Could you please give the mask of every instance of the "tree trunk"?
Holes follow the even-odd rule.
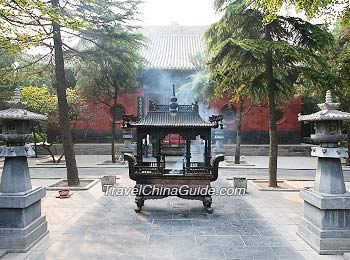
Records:
[[[347,130],[346,128],[347,136],[347,146],[348,154],[350,154],[350,122],[348,122],[347,125]],[[350,159],[349,156],[346,160],[346,166],[350,166]]]
[[[67,83],[65,75],[62,42],[60,26],[56,21],[52,21],[53,30],[53,34],[55,57],[55,85],[57,89],[58,104],[59,114],[59,121],[61,130],[63,146],[65,157],[66,162],[67,174],[68,186],[76,186],[80,184],[76,162],[75,156],[74,145],[72,140],[72,136],[70,127],[69,114],[69,109],[66,95]],[[52,0],[52,5],[58,8],[58,0]]]
[[[278,146],[277,127],[276,123],[277,119],[276,111],[275,94],[276,87],[273,75],[273,58],[272,51],[269,49],[266,53],[265,57],[266,75],[267,88],[268,102],[269,126],[269,137],[270,141],[269,158],[269,187],[277,187],[277,164]],[[272,41],[271,33],[271,29],[269,23],[265,27],[265,39],[268,41]]]
[[[115,125],[117,109],[117,91],[115,90],[114,94],[113,105],[112,122],[112,140],[111,149],[112,159],[112,163],[116,163],[116,159],[115,142]]]
[[[244,98],[241,96],[239,96],[239,107],[237,119],[237,126],[236,139],[235,156],[235,164],[240,164],[240,155],[241,137],[241,127],[243,112],[243,108]]]

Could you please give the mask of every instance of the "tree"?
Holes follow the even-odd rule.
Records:
[[[137,48],[132,47],[132,45],[137,45],[140,43],[131,41],[128,46],[123,46],[129,50],[126,52],[121,50],[122,45],[116,45],[115,51],[119,53],[119,58],[107,54],[103,55],[98,54],[98,56],[92,55],[87,59],[87,62],[80,64],[77,69],[77,88],[86,93],[95,97],[98,103],[101,103],[107,106],[112,110],[111,137],[111,150],[112,162],[116,164],[115,137],[115,133],[117,112],[118,96],[122,89],[129,88],[136,86],[136,79],[139,66],[138,62],[142,60],[137,53]],[[122,53],[126,56],[121,58],[121,53]]]
[[[27,103],[26,108],[31,111],[42,114],[50,114],[56,111],[57,109],[57,97],[56,95],[51,93],[49,89],[46,87],[27,86],[21,88],[21,100],[22,100]],[[56,120],[49,116],[48,121],[49,119],[49,123],[55,123]]]
[[[55,86],[57,89],[59,109],[60,123],[63,139],[63,146],[65,151],[68,186],[79,185],[78,171],[76,164],[74,150],[69,125],[68,107],[66,97],[66,90],[67,86],[65,78],[63,52],[61,34],[60,30],[62,25],[71,30],[77,30],[82,28],[83,24],[82,20],[78,18],[70,19],[65,14],[60,6],[58,0],[53,0],[50,2],[40,0],[38,1],[16,1],[6,0],[2,2],[0,26],[1,35],[0,40],[0,44],[1,48],[14,52],[18,52],[23,48],[28,48],[40,44],[46,46],[50,46],[50,55],[54,49],[55,55]],[[68,9],[73,10],[75,4],[80,4],[77,0],[73,5],[68,1],[63,5]],[[50,42],[53,42],[53,46],[51,46]]]
[[[108,1],[96,0],[95,5],[82,6],[82,10],[87,10],[93,13],[97,13],[97,9],[104,9],[105,11],[99,18],[101,23],[96,23],[94,17],[89,18],[96,25],[82,32],[82,40],[80,44],[82,47],[78,54],[82,57],[76,67],[77,88],[89,95],[93,95],[99,103],[102,103],[110,107],[112,111],[112,136],[111,150],[112,162],[116,163],[115,138],[115,124],[117,113],[117,100],[120,90],[135,86],[138,70],[143,60],[138,52],[143,43],[143,36],[136,31],[137,27],[131,25],[131,21],[136,21],[139,1],[135,0],[121,1]],[[122,13],[115,12],[115,9],[122,10]],[[81,15],[86,15],[82,11]]]
[[[0,18],[0,49],[15,53],[19,53],[21,50],[36,46],[42,41],[48,37],[43,26],[49,26],[51,18],[55,15],[53,10],[46,0],[30,1],[23,1],[3,0],[1,1]]]
[[[350,111],[350,106],[349,102],[350,96],[350,33],[350,24],[342,23],[340,20],[336,25],[333,31],[333,34],[336,39],[336,43],[332,51],[328,56],[329,61],[331,65],[334,78],[332,83],[333,89],[333,93],[338,99],[341,104],[340,109],[344,111]],[[345,131],[347,134],[347,145],[348,153],[350,153],[350,123],[348,122],[345,127]],[[326,88],[321,92],[315,93],[314,97],[319,98],[320,94],[318,93],[325,93]],[[350,158],[347,158],[346,165],[350,165]]]
[[[27,103],[26,107],[31,111],[42,114],[48,114],[48,120],[47,124],[57,125],[59,120],[58,103],[57,95],[52,93],[52,91],[47,87],[26,86],[21,88],[21,100]],[[90,111],[86,101],[76,90],[69,88],[66,91],[67,99],[69,110],[69,117],[71,129],[74,130],[77,121],[85,118],[90,119],[93,117],[93,113]],[[43,128],[41,123],[33,121],[32,128],[34,136],[34,143],[36,155],[37,155],[37,146],[38,144],[50,154],[53,162],[55,163],[59,163],[65,154],[63,152],[57,160],[52,150],[51,149],[54,143],[47,143],[47,136],[45,128]]]
[[[69,109],[67,100],[66,91],[68,86],[65,73],[64,57],[63,50],[63,46],[61,34],[61,26],[57,20],[52,20],[53,43],[55,60],[55,86],[57,90],[58,103],[59,113],[59,119],[62,138],[64,152],[66,160],[67,176],[68,186],[78,186],[80,183],[76,161],[75,156],[74,146],[69,122]],[[59,10],[59,4],[58,0],[52,0],[51,3],[55,10]]]
[[[309,18],[313,18],[323,16],[327,20],[331,19],[332,21],[336,18],[341,18],[344,23],[349,23],[350,13],[350,5],[349,1],[345,0],[324,0],[322,1],[314,0],[256,0],[252,0],[247,3],[252,3],[256,8],[261,10],[264,15],[264,21],[269,22],[277,18],[279,12],[283,10],[283,8],[289,8],[294,5],[295,11],[301,13],[305,14]],[[222,3],[229,2],[229,0],[216,0]]]
[[[15,74],[13,73],[15,65],[15,55],[12,54],[7,51],[4,51],[0,52],[0,95],[2,98],[0,101],[0,107],[5,107],[5,101],[9,100],[11,97],[16,86],[15,85]]]
[[[252,82],[246,79],[246,74],[249,74],[246,68],[240,67],[236,64],[227,64],[223,63],[218,65],[217,61],[213,60],[214,56],[210,55],[219,49],[221,44],[234,34],[234,30],[238,30],[239,28],[231,29],[231,24],[236,22],[237,17],[228,10],[227,10],[219,21],[211,25],[205,34],[209,67],[217,84],[215,89],[216,95],[230,95],[232,103],[234,101],[238,102],[238,108],[236,120],[237,124],[235,154],[235,164],[240,164],[241,131],[242,119],[250,110],[254,103],[258,102],[258,97],[262,95],[260,88],[256,88],[252,86]],[[246,31],[241,33],[240,38],[259,38],[259,31],[254,25]],[[248,97],[251,99],[252,105],[245,111],[243,111],[244,100]],[[250,66],[258,66],[257,60],[253,59],[246,54],[246,59],[249,59]],[[216,10],[218,11],[222,9],[221,3],[216,2]],[[252,17],[253,20],[257,18]]]
[[[251,5],[246,5],[245,1],[221,1],[217,0],[217,10],[225,11],[224,17],[215,25],[213,25],[207,35],[209,39],[211,67],[214,72],[229,80],[225,87],[235,90],[239,96],[243,94],[249,96],[253,93],[263,99],[266,98],[268,102],[270,148],[269,155],[269,186],[277,187],[277,162],[278,144],[276,120],[277,116],[276,109],[278,100],[292,97],[296,86],[301,79],[308,80],[316,85],[318,80],[324,77],[323,73],[328,70],[327,64],[324,58],[320,54],[325,51],[327,46],[332,44],[332,36],[320,26],[309,23],[299,18],[278,16],[270,24],[264,24],[264,15]]]
[[[26,107],[31,111],[42,114],[48,114],[48,123],[56,123],[55,116],[51,116],[57,111],[57,96],[51,93],[48,88],[44,87],[27,86],[21,88],[21,100],[27,103]],[[43,131],[41,123],[36,121],[32,121],[32,130],[34,138],[34,144],[35,156],[38,157],[38,152],[37,145],[41,140],[41,146],[48,151],[55,162],[55,158],[53,154],[50,150],[51,146],[47,144],[46,135]]]
[[[211,99],[212,101],[224,95],[230,97],[230,102],[238,102],[238,108],[236,120],[237,126],[236,136],[235,159],[235,164],[240,164],[240,160],[241,132],[241,127],[242,119],[250,110],[251,106],[245,111],[243,110],[244,98],[243,96],[236,96],[236,93],[226,88],[226,81],[224,81],[222,75],[215,75],[210,71],[209,67],[205,66],[205,68],[196,72],[196,73],[191,76],[191,82],[185,84],[180,87],[177,92],[177,95],[182,97],[181,100],[185,100],[187,103],[192,102],[202,96],[204,103],[209,103]],[[203,59],[200,63],[201,64],[205,63]]]
[[[302,95],[304,95],[307,102],[303,101],[303,105],[306,110],[308,109],[307,113],[312,113],[318,111],[316,104],[324,102],[324,96],[328,88],[332,90],[333,97],[336,97],[337,101],[341,103],[340,110],[346,111],[350,111],[349,98],[350,100],[350,40],[349,36],[350,29],[350,25],[342,23],[340,18],[336,23],[332,33],[336,40],[332,50],[329,51],[326,56],[331,67],[331,71],[324,83],[317,88],[309,89],[311,88],[302,88],[299,90]],[[347,134],[347,149],[350,154],[350,126],[348,122],[343,129]],[[345,164],[350,166],[350,160],[348,157]]]
[[[10,100],[12,96],[14,89],[18,87],[27,86],[45,86],[52,87],[52,78],[51,67],[46,65],[41,64],[31,63],[32,59],[29,55],[19,54],[14,54],[9,52],[3,49],[0,53],[0,95],[2,98],[0,101],[0,107],[3,108],[7,107],[5,101]]]
[[[65,151],[68,185],[79,185],[79,180],[71,134],[69,126],[69,119],[66,93],[67,83],[65,72],[64,55],[70,55],[71,60],[76,57],[83,58],[87,53],[69,45],[61,35],[72,37],[78,37],[84,40],[88,47],[103,48],[96,41],[106,38],[114,38],[113,30],[117,27],[127,24],[127,20],[134,17],[137,12],[137,8],[138,0],[123,0],[118,1],[110,0],[60,0],[46,1],[42,0],[34,1],[20,1],[4,0],[2,4],[0,19],[0,47],[8,50],[12,52],[17,52],[21,49],[39,45],[48,47],[49,51],[43,57],[51,55],[54,50],[55,76],[55,86],[57,89],[58,100],[60,113],[60,127],[62,131],[63,141],[63,146]]]

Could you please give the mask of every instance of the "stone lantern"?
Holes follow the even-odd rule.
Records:
[[[131,141],[133,137],[133,135],[132,130],[128,129],[123,129],[124,148],[125,150],[129,152],[132,151]]]
[[[124,153],[128,153],[133,152],[133,148],[131,143],[133,138],[133,133],[131,129],[129,127],[131,122],[135,121],[137,120],[137,116],[131,115],[123,115],[122,118],[123,122],[122,127],[123,131],[124,147],[121,148],[121,152]]]
[[[224,138],[225,140],[224,132],[223,128],[219,127],[214,130],[214,136],[213,138],[215,142],[215,147],[213,149],[213,153],[216,154],[224,154],[225,150],[224,145]]]
[[[342,134],[341,129],[342,121],[346,121],[350,120],[350,114],[337,110],[340,104],[332,102],[331,92],[327,91],[326,98],[326,102],[318,105],[322,111],[309,115],[299,115],[299,121],[304,121],[315,122],[315,134],[311,135],[312,140],[318,141],[320,146],[312,148],[311,155],[318,158],[314,187],[301,190],[300,194],[304,202],[304,216],[299,224],[298,233],[306,242],[320,254],[341,254],[350,250],[350,193],[346,192],[343,173],[341,165],[341,158],[347,158],[348,154],[346,149],[339,146],[339,142],[346,139],[346,135]]]
[[[0,111],[0,140],[5,142],[6,146],[0,147],[0,156],[5,157],[5,161],[1,178],[0,189],[0,249],[7,249],[11,252],[25,252],[47,233],[47,222],[45,216],[41,216],[41,200],[45,195],[45,188],[41,187],[32,187],[30,177],[27,160],[27,156],[31,156],[35,154],[30,146],[25,143],[33,139],[31,132],[30,125],[32,120],[47,120],[47,116],[31,112],[24,109],[26,103],[20,101],[20,90],[16,88],[15,93],[14,101],[8,101],[9,109]]]

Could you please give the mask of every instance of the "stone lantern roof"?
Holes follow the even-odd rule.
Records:
[[[16,87],[14,94],[14,101],[7,101],[7,103],[10,108],[5,110],[1,110],[0,113],[0,119],[4,119],[23,120],[40,120],[44,121],[48,119],[47,115],[40,114],[28,111],[23,108],[26,106],[26,102],[22,102],[20,99],[20,89]]]
[[[299,113],[298,120],[299,121],[327,121],[331,120],[338,121],[340,120],[345,121],[349,121],[350,119],[350,113],[345,112],[337,110],[338,106],[339,107],[340,103],[333,103],[332,98],[331,92],[329,89],[326,93],[326,102],[324,103],[318,104],[318,105],[321,110],[321,111],[308,115],[300,115]]]

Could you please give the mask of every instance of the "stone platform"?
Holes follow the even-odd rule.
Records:
[[[46,217],[41,215],[41,200],[45,195],[45,188],[40,187],[32,189],[29,193],[0,193],[0,245],[0,249],[5,249],[9,252],[26,252],[39,240],[48,233]],[[2,224],[1,223],[5,223],[6,225]]]
[[[25,253],[10,253],[1,260],[49,260],[78,259],[169,260],[202,260],[206,259],[225,260],[301,260],[344,260],[341,255],[320,255],[296,234],[303,211],[303,201],[297,192],[259,191],[248,182],[248,192],[245,197],[229,196],[214,196],[213,201],[214,214],[210,215],[206,213],[200,202],[171,198],[155,201],[148,201],[140,215],[134,212],[134,196],[105,197],[100,184],[87,191],[74,192],[74,195],[67,199],[56,199],[57,191],[48,191],[46,196],[42,201],[42,209],[47,218],[50,232],[37,244]],[[316,165],[312,157],[295,157],[280,161],[279,166],[291,168],[278,170],[279,179],[298,180],[291,183],[294,188],[312,187]],[[106,175],[117,175],[120,187],[134,187],[134,182],[128,179],[127,168],[101,168],[95,164],[110,157],[109,156],[78,156],[79,174],[81,178],[102,177]],[[268,178],[267,169],[246,169],[244,165],[242,168],[220,168],[218,181],[212,184],[216,187],[231,187],[234,181],[225,179],[237,176],[256,178]],[[36,186],[48,186],[66,176],[66,168],[31,168],[32,183]],[[263,157],[264,163],[254,160],[255,164],[266,168],[268,158]],[[346,180],[350,181],[350,173],[347,169],[344,174]],[[297,170],[301,167],[314,170]],[[349,182],[346,189],[350,190]]]
[[[296,234],[299,219],[303,211],[302,202],[297,193],[271,192],[260,192],[252,186],[248,187],[249,192],[244,196],[214,196],[213,201],[213,214],[207,214],[201,203],[196,201],[190,201],[172,197],[163,200],[147,201],[143,210],[139,215],[134,212],[134,196],[105,196],[98,184],[88,191],[75,192],[71,198],[62,200],[54,198],[57,192],[48,191],[46,196],[43,200],[43,209],[48,219],[50,233],[26,253],[12,253],[5,256],[2,260],[42,260],[85,259],[172,260],[202,260],[206,259],[229,260],[341,260],[341,256],[320,256]],[[238,170],[232,169],[229,174],[222,171],[218,181],[212,184],[216,187],[232,187],[232,181],[227,181],[226,177],[238,174]],[[117,172],[119,186],[125,187],[133,187],[134,183],[127,178],[127,169],[119,168]],[[49,185],[57,180],[50,179],[33,179],[33,185]],[[87,175],[87,169],[79,169],[82,175]],[[33,169],[33,176],[38,169]]]
[[[304,216],[301,220],[298,231],[298,235],[302,237],[310,246],[320,254],[342,254],[350,251],[350,193],[340,194],[324,194],[316,192],[311,189],[305,189],[300,191],[301,199],[304,199]]]

